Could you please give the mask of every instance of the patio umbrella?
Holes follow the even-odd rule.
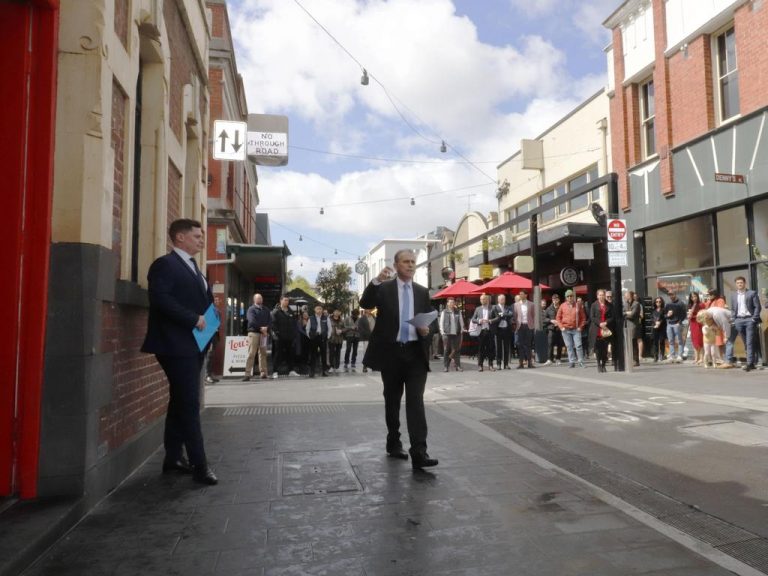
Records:
[[[439,299],[451,297],[462,297],[470,295],[474,295],[474,289],[477,288],[477,285],[464,279],[460,279],[454,283],[444,288],[433,295],[431,299]]]
[[[497,294],[510,292],[516,290],[525,289],[530,290],[532,287],[532,280],[512,272],[505,272],[497,277],[480,286],[476,286],[474,290],[471,294],[492,293]],[[539,284],[541,289],[549,289],[549,287],[543,284]]]

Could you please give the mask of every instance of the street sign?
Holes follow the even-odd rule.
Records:
[[[479,269],[480,277],[484,279],[487,278],[492,278],[493,274],[493,264],[480,264]]]
[[[628,245],[627,241],[613,241],[609,240],[607,243],[608,251],[611,252],[626,252],[628,249]]]
[[[608,263],[609,267],[628,267],[628,252],[608,252]]]
[[[728,183],[741,184],[745,184],[745,176],[741,174],[715,173],[714,178],[716,182]]]
[[[607,221],[607,234],[608,240],[616,242],[625,241],[627,237],[627,229],[626,220],[622,219],[612,219]]]
[[[259,132],[249,131],[247,135],[247,155],[257,157],[263,159],[272,159],[276,165],[287,164],[288,150],[288,134],[276,132]]]
[[[232,121],[216,120],[214,123],[214,133],[213,158],[217,160],[245,161],[246,157],[247,123],[243,122]]]

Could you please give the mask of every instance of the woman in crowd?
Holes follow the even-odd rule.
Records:
[[[344,336],[346,341],[344,359],[344,372],[348,371],[350,364],[350,352],[351,354],[351,367],[353,371],[356,369],[356,362],[360,337],[357,325],[359,317],[359,310],[354,309],[349,317],[344,320]]]
[[[634,366],[639,366],[640,352],[640,348],[638,344],[638,340],[642,339],[642,324],[641,319],[642,311],[642,307],[640,303],[635,297],[635,293],[630,290],[625,293],[624,309],[624,314],[627,331],[627,337],[632,346],[633,360]]]
[[[341,315],[341,310],[335,309],[330,318],[331,326],[331,333],[328,338],[329,348],[329,362],[330,366],[333,371],[338,371],[340,366],[341,349],[344,339],[344,321]]]
[[[665,357],[666,333],[666,318],[664,314],[664,299],[659,296],[654,299],[654,307],[652,313],[652,320],[653,352],[654,362],[664,361]]]
[[[596,355],[598,372],[606,372],[607,354],[608,346],[612,340],[612,335],[615,328],[615,321],[613,315],[613,308],[606,299],[606,291],[600,288],[597,292],[597,300],[592,304],[589,315],[590,319],[589,339],[590,344]]]
[[[726,299],[721,295],[720,295],[716,288],[709,288],[708,293],[709,298],[706,309],[717,308],[727,309]],[[725,358],[725,344],[730,332],[725,330],[720,330],[716,339],[716,344],[719,350],[721,358]]]
[[[703,363],[703,340],[702,327],[697,318],[698,312],[706,308],[701,300],[698,292],[691,292],[688,299],[688,307],[687,316],[689,323],[688,333],[695,353],[694,364],[699,365]]]

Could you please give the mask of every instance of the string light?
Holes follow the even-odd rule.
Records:
[[[445,141],[443,140],[440,147],[440,152],[442,153],[446,153],[447,151],[447,147]]]
[[[410,201],[410,205],[413,206],[415,205],[415,201],[414,197],[411,197]]]
[[[361,85],[365,86],[369,85],[369,79],[367,71],[364,67],[363,69],[363,73],[361,79]]]
[[[324,213],[324,208],[322,207],[320,207],[320,210],[319,212],[322,216]]]

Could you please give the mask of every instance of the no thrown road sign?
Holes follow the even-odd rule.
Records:
[[[607,237],[609,241],[619,242],[620,241],[626,241],[627,235],[627,229],[626,220],[622,219],[612,219],[607,222]]]

